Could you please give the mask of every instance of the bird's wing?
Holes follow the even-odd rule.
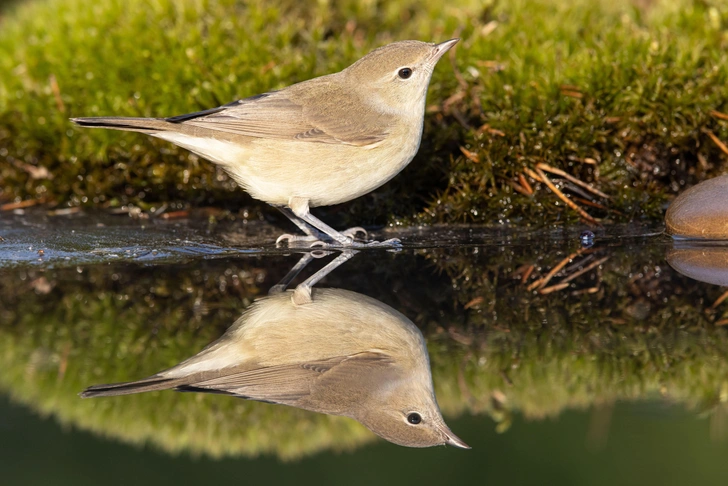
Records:
[[[308,403],[311,395],[319,393],[323,390],[327,395],[346,393],[346,389],[354,383],[361,382],[362,377],[370,377],[381,374],[381,370],[390,367],[393,361],[389,356],[375,352],[363,352],[354,355],[336,357],[323,360],[287,365],[274,366],[236,372],[233,368],[227,373],[213,377],[201,377],[200,381],[177,387],[181,391],[191,391],[229,394],[254,400],[294,405],[302,399]]]
[[[356,94],[336,83],[330,83],[317,79],[314,84],[302,83],[285,89],[247,98],[216,108],[199,112],[167,118],[167,122],[245,137],[363,146],[379,142],[385,138],[393,121],[393,115],[365,109]]]

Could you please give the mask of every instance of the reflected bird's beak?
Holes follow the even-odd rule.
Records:
[[[471,449],[471,447],[453,433],[448,427],[443,425],[442,430],[446,438],[446,444],[456,447],[464,449]]]

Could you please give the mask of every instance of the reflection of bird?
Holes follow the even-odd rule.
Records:
[[[419,147],[422,134],[426,94],[433,69],[438,61],[458,40],[454,39],[440,44],[411,41],[393,43],[375,50],[341,72],[313,79],[276,91],[237,101],[224,106],[190,114],[166,118],[136,118],[102,117],[71,119],[79,125],[141,132],[172,142],[220,165],[234,180],[254,197],[281,208],[309,237],[300,238],[284,235],[289,241],[327,238],[343,246],[359,246],[352,239],[352,232],[338,232],[310,214],[309,208],[346,202],[374,190],[398,174],[413,158]]]
[[[301,286],[303,292],[284,291],[260,300],[253,304],[223,336],[196,355],[172,368],[136,382],[92,386],[81,393],[83,397],[108,396],[167,389],[228,394],[249,399],[288,405],[312,411],[354,418],[385,439],[404,446],[423,447],[446,444],[467,448],[466,444],[454,435],[445,424],[435,398],[425,342],[419,330],[409,319],[385,304],[357,293],[338,289],[312,289]]]

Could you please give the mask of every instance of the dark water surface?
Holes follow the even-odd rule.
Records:
[[[137,219],[96,214],[51,216],[38,212],[15,214],[0,213],[0,458],[4,484],[162,484],[264,481],[303,484],[440,484],[473,482],[530,484],[726,484],[728,477],[728,328],[728,258],[724,246],[687,248],[662,235],[659,225],[595,228],[594,246],[581,247],[579,235],[585,228],[526,230],[475,228],[393,229],[373,235],[380,239],[402,236],[403,251],[362,250],[316,286],[354,291],[393,307],[415,323],[427,339],[436,396],[448,426],[474,449],[409,449],[385,442],[351,419],[225,396],[167,391],[83,400],[76,394],[93,384],[141,379],[192,356],[221,335],[249,305],[285,276],[303,254],[276,249],[272,243],[281,230],[263,222]],[[337,255],[316,258],[293,283],[294,287]]]

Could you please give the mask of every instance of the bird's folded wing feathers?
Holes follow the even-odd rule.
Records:
[[[379,374],[380,370],[390,367],[392,360],[386,355],[374,352],[364,352],[349,356],[336,357],[324,360],[296,364],[267,367],[226,374],[212,378],[206,378],[179,388],[183,391],[220,392],[231,394],[250,399],[279,403],[290,404],[313,393],[322,386],[330,388],[353,380],[362,376]]]
[[[246,137],[285,140],[296,140],[323,143],[365,146],[384,140],[393,121],[393,115],[372,110],[362,110],[362,101],[353,93],[348,93],[336,85],[319,84],[313,91],[285,89],[247,98],[216,108],[195,113],[167,118],[166,121]]]

